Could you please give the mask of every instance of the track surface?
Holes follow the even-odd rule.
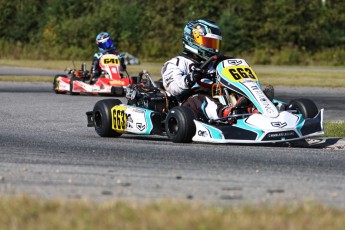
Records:
[[[0,82],[0,194],[10,195],[23,193],[48,198],[80,199],[84,198],[96,201],[102,201],[110,199],[131,200],[143,202],[165,198],[225,205],[242,203],[251,204],[266,202],[295,202],[309,200],[345,209],[345,151],[306,148],[292,148],[270,145],[263,146],[192,144],[173,144],[164,137],[158,136],[138,136],[124,135],[120,138],[99,138],[92,128],[87,128],[85,112],[92,109],[95,102],[103,98],[96,96],[83,96],[55,95],[51,90],[51,84],[43,83],[12,83]],[[306,95],[326,110],[326,120],[344,120],[344,106],[340,107],[344,100],[345,90],[315,89],[306,88],[298,89],[281,88],[277,87],[276,92],[277,98],[284,100]]]

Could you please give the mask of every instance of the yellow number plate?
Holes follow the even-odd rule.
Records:
[[[120,63],[119,59],[117,58],[102,58],[102,60],[101,60],[103,65],[109,65],[111,66],[115,65],[119,65]]]
[[[222,74],[229,80],[233,82],[241,82],[248,79],[255,81],[258,81],[258,78],[252,68],[248,66],[229,66],[223,69],[222,70]]]
[[[127,124],[126,114],[125,113],[126,107],[124,106],[115,106],[111,109],[112,119],[112,129],[120,132],[124,132],[126,128]]]

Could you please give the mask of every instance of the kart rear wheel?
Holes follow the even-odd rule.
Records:
[[[188,107],[182,106],[177,106],[179,107],[174,107],[169,113],[167,116],[165,124],[165,130],[168,137],[172,142],[179,143],[188,143],[192,141],[193,136],[194,136],[196,131],[196,127],[194,121],[195,117],[196,117],[193,111],[193,110]]]
[[[298,113],[302,114],[303,118],[314,118],[318,113],[318,109],[316,105],[312,100],[304,98],[300,98],[298,99],[293,100],[289,103],[288,108],[290,110],[297,110]]]
[[[121,97],[121,96],[125,95],[125,92],[122,86],[113,86],[111,89],[111,94],[115,96]]]
[[[61,92],[57,90],[58,85],[57,78],[62,77],[68,77],[65,75],[55,75],[53,82],[53,91],[57,94],[66,94],[66,92]]]
[[[70,82],[70,94],[73,95],[78,95],[81,93],[76,92],[72,92],[74,81],[78,81],[76,77],[72,76],[74,77],[71,77]]]
[[[122,104],[121,103],[121,101],[117,99],[105,99],[97,102],[94,107],[93,112],[93,119],[95,130],[98,135],[102,137],[117,137],[122,135],[123,134],[119,133],[112,129],[112,124],[111,109],[116,105]]]

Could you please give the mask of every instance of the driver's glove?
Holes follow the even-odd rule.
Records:
[[[193,86],[197,81],[201,80],[204,76],[205,73],[206,75],[206,71],[199,68],[195,67],[193,71],[186,76],[185,81],[186,84],[189,88]]]

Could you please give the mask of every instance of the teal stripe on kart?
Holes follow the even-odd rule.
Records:
[[[305,121],[305,120],[302,116],[302,114],[294,114],[299,117],[299,121],[297,125],[296,126],[296,131],[297,131],[299,136],[303,136],[301,130],[304,125]]]
[[[264,132],[260,129],[255,128],[252,126],[251,126],[244,122],[244,119],[239,119],[236,124],[233,125],[239,128],[251,131],[257,133],[258,136],[257,136],[256,140],[260,140],[261,138],[264,134]]]
[[[206,118],[208,119],[208,118],[207,114],[205,110],[206,105],[206,101],[204,101],[201,106],[201,109]]]
[[[151,114],[154,112],[150,110],[146,110],[145,113],[145,119],[148,127],[147,128],[145,134],[150,134],[153,128],[153,125],[151,119]]]
[[[215,139],[220,140],[224,139],[221,131],[218,129],[212,126],[208,125],[204,123],[202,123],[205,128],[209,130],[211,137],[211,138]]]
[[[286,105],[288,104],[284,102],[276,99],[273,99],[272,102],[275,103]]]

